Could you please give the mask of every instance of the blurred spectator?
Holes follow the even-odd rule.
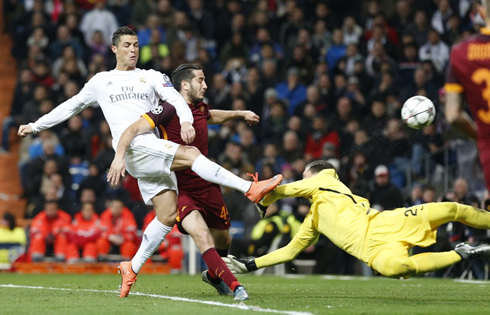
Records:
[[[344,44],[347,45],[352,44],[357,45],[360,43],[362,35],[363,35],[363,28],[357,24],[356,19],[352,16],[348,16],[344,18],[343,25],[342,29],[343,31]]]
[[[423,177],[429,177],[437,164],[443,164],[444,154],[443,150],[444,143],[442,137],[438,134],[434,125],[433,124],[426,127],[422,130],[422,134],[418,134],[413,137],[413,141],[411,163],[413,172],[417,175]]]
[[[155,45],[162,44],[166,44],[166,33],[165,29],[161,24],[159,18],[157,14],[149,14],[146,20],[146,27],[137,31],[138,41],[141,48],[147,45],[153,44]],[[149,59],[143,60],[141,59],[142,55],[140,55],[140,62],[145,63]]]
[[[427,60],[431,60],[435,67],[438,72],[442,73],[449,59],[450,48],[441,40],[439,33],[435,30],[431,29],[428,34],[428,41],[420,47],[419,52],[419,57],[421,61]]]
[[[327,2],[317,2],[315,9],[315,20],[317,21],[321,20],[325,23],[328,30],[331,31],[340,25],[339,24],[338,18],[336,15],[331,9]]]
[[[274,101],[270,106],[270,112],[268,117],[264,120],[264,124],[261,129],[262,131],[262,138],[264,142],[280,143],[283,135],[286,130],[287,116],[286,107],[282,101]]]
[[[32,261],[36,262],[43,261],[46,255],[51,252],[53,253],[56,260],[61,261],[69,260],[74,258],[73,253],[68,252],[69,246],[69,241],[68,237],[71,226],[71,216],[67,213],[59,209],[56,200],[46,200],[45,203],[44,210],[42,211],[34,217],[30,227],[30,242],[29,251]]]
[[[2,141],[0,149],[0,153],[10,150],[10,132],[11,128],[16,128],[25,121],[22,120],[23,111],[25,104],[32,99],[35,91],[36,83],[33,82],[32,73],[29,69],[23,69],[19,71],[18,77],[18,81],[15,88],[10,112],[9,116],[5,117],[2,124]],[[40,101],[46,95],[42,95],[38,96]]]
[[[417,46],[413,43],[409,43],[403,47],[403,53],[402,57],[398,63],[398,70],[400,82],[400,86],[405,86],[412,82],[413,76],[416,69],[420,67],[421,64],[418,58],[418,51]]]
[[[282,156],[278,154],[277,146],[273,143],[267,143],[264,147],[263,155],[256,164],[255,167],[256,172],[262,173],[262,168],[267,164],[272,165],[274,173],[281,173],[283,165],[287,164],[286,159]]]
[[[114,14],[106,8],[106,0],[96,0],[95,5],[93,9],[85,13],[81,21],[79,26],[81,30],[84,34],[85,42],[90,43],[91,38],[93,34],[97,30],[102,32],[104,38],[104,42],[108,45],[112,45],[112,36],[119,26],[116,18]]]
[[[136,1],[134,2],[131,16],[130,20],[130,24],[133,25],[136,31],[141,30],[144,28],[147,21],[148,16],[154,11],[154,2],[151,0],[142,0],[140,1]]]
[[[63,146],[65,151],[65,155],[69,158],[74,157],[79,157],[83,160],[88,160],[90,157],[90,147],[86,140],[84,136],[83,131],[82,119],[80,115],[72,116],[68,121],[68,128],[64,129],[61,135],[60,140]]]
[[[419,47],[426,43],[428,38],[429,26],[427,20],[427,16],[425,12],[421,10],[420,10],[415,13],[414,19],[414,23],[410,25],[409,24],[408,31],[411,35],[412,34],[418,47]]]
[[[313,121],[312,130],[307,135],[304,153],[306,160],[310,160],[319,159],[322,153],[323,148],[324,144],[329,143],[333,144],[337,149],[340,145],[340,141],[339,136],[337,131],[331,128],[330,123],[324,118],[320,116],[314,116]]]
[[[50,58],[54,60],[58,59],[58,58],[62,57],[64,51],[66,47],[70,46],[78,58],[83,59],[84,57],[84,48],[82,44],[75,38],[71,37],[71,32],[68,26],[62,25],[58,27],[56,40],[50,44]],[[90,38],[85,42],[90,43]]]
[[[432,27],[441,35],[443,35],[449,27],[448,22],[450,17],[453,13],[450,4],[448,0],[441,0],[439,1],[438,2],[438,9],[434,12],[432,16],[431,23]]]
[[[216,32],[215,27],[214,19],[212,13],[205,8],[204,5],[203,0],[188,0],[189,9],[188,16],[192,24],[196,25],[199,33],[203,37],[208,40],[212,40]]]
[[[137,226],[134,216],[131,212],[125,205],[121,199],[114,199],[110,202],[110,206],[100,215],[101,227],[101,237],[97,239],[97,247],[99,258],[103,259],[110,253],[119,253],[126,260],[131,258],[136,253],[137,247],[137,234],[136,236]]]
[[[161,41],[161,31],[158,29],[152,29],[151,36],[148,43],[144,45],[140,46],[140,62],[144,68],[148,69],[155,68],[151,66],[162,62],[163,58],[167,57],[170,54],[168,45]]]
[[[330,47],[332,43],[332,34],[327,30],[325,22],[322,20],[317,20],[314,25],[313,32],[311,35],[311,40],[317,52],[322,56],[326,55],[326,53]]]
[[[249,49],[246,43],[243,38],[242,34],[238,32],[234,32],[231,37],[229,41],[226,42],[221,50],[219,55],[220,61],[222,65],[226,65],[228,61],[233,58],[238,58],[246,60],[249,55]]]
[[[254,165],[259,158],[262,154],[262,147],[258,144],[258,140],[255,137],[254,133],[251,128],[246,128],[240,132],[240,144],[242,148],[245,153],[248,160]]]
[[[288,163],[291,163],[298,159],[303,157],[303,146],[300,142],[300,140],[296,132],[291,130],[287,130],[284,134],[282,138],[282,145],[280,151],[279,149],[279,154],[285,158]]]
[[[294,114],[296,107],[302,102],[306,99],[306,88],[300,81],[300,73],[298,68],[293,67],[288,69],[287,73],[287,77],[286,81],[281,83],[276,86],[277,93],[279,99],[286,100],[288,103],[288,111],[289,115]]]
[[[77,56],[75,51],[72,46],[68,45],[63,48],[62,53],[53,63],[52,67],[53,77],[57,78],[64,67],[65,62],[68,60],[73,60],[76,62],[76,66],[80,72],[80,75],[85,76],[87,75],[87,69],[84,63],[81,58]],[[96,32],[94,34],[101,34]]]
[[[250,171],[252,168],[250,162],[246,158],[240,145],[232,142],[228,142],[224,151],[218,158],[218,163],[227,169],[231,171],[236,174],[238,174],[242,171]]]
[[[390,182],[390,178],[388,168],[384,165],[378,165],[374,171],[375,181],[373,186],[371,190],[369,201],[373,208],[381,210],[381,211],[395,209],[403,206],[403,197],[401,191],[394,185]]]
[[[97,261],[97,240],[100,236],[100,223],[99,218],[94,209],[94,205],[90,203],[83,203],[80,212],[75,213],[69,238],[71,242],[68,248],[70,253],[74,253],[73,256],[69,262],[75,262],[79,260],[80,256],[80,250],[83,261],[88,262],[93,262]]]
[[[332,37],[332,44],[329,49],[325,57],[325,59],[328,65],[329,70],[332,71],[336,65],[338,60],[346,55],[346,45],[344,44],[343,33],[341,29],[334,29]]]
[[[371,111],[362,121],[361,125],[363,129],[373,136],[380,135],[387,125],[388,119],[386,112],[386,105],[382,100],[378,99],[372,102],[371,107]]]
[[[409,198],[406,199],[405,204],[406,207],[409,207],[417,205],[424,203],[423,194],[423,190],[421,185],[416,183],[412,187]]]

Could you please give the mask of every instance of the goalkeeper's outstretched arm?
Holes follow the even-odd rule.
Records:
[[[247,261],[238,259],[231,255],[223,259],[232,273],[239,274],[246,273],[254,271],[258,269],[276,265],[282,263],[288,262],[294,259],[309,246],[314,243],[319,234],[314,235],[303,233],[301,229],[288,245],[261,257]]]

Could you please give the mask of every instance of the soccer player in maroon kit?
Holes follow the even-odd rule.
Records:
[[[445,87],[446,95],[446,118],[449,123],[476,141],[480,159],[483,169],[488,194],[490,190],[490,28],[482,27],[479,34],[472,36],[465,40],[455,44],[452,48],[449,68],[447,74]],[[490,0],[484,0],[479,12],[486,20],[487,25],[490,25]],[[474,121],[463,111],[463,95],[468,105]]]
[[[249,298],[245,289],[230,271],[220,256],[226,257],[231,240],[228,231],[230,224],[228,212],[221,194],[220,186],[203,180],[194,172],[176,158],[171,165],[175,167],[179,192],[178,201],[178,212],[176,220],[180,231],[191,236],[200,250],[201,254],[209,269],[202,273],[202,280],[211,285],[222,295],[234,294],[236,300],[244,300]],[[243,118],[250,126],[259,122],[259,116],[250,111],[235,111],[209,110],[208,105],[202,101],[207,88],[203,71],[197,64],[183,64],[172,73],[172,80],[176,89],[180,92],[189,105],[194,117],[193,126],[198,129],[198,133],[191,145],[198,149],[205,157],[208,152],[208,142],[207,125],[223,123],[232,119]],[[161,138],[180,144],[186,145],[175,137],[180,134],[179,119],[174,108],[171,104],[164,102],[141,117],[138,121],[132,124],[123,134],[122,139],[126,136],[130,137],[157,128]],[[279,182],[283,177],[278,175]],[[133,140],[128,138],[128,144]],[[114,172],[120,173],[120,170]]]
[[[203,258],[209,268],[202,273],[202,280],[215,287],[220,295],[230,294],[238,284],[236,278],[228,269],[220,257],[226,257],[231,241],[229,234],[230,220],[227,208],[223,199],[220,186],[204,180],[190,169],[176,171],[179,192],[177,224],[180,231],[185,234],[190,234],[201,252]],[[194,117],[193,125],[196,131],[196,138],[188,145],[195,146],[203,155],[208,156],[208,124],[220,124],[233,119],[242,118],[251,126],[259,122],[259,116],[251,111],[236,111],[210,110],[207,104],[203,102],[207,86],[202,68],[195,64],[181,64],[172,74],[172,81],[175,87],[181,94],[189,105]],[[186,144],[180,139],[180,123],[173,106],[167,103],[163,103],[161,113],[157,114],[150,112],[142,116],[153,126],[157,127],[162,138],[184,145]]]

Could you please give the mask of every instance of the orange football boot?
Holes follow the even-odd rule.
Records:
[[[283,179],[283,174],[276,175],[272,178],[266,180],[258,181],[258,173],[252,174],[247,172],[247,175],[252,176],[254,181],[253,181],[249,190],[244,195],[249,198],[252,202],[257,203],[266,195],[277,187]]]
[[[136,276],[137,276],[132,269],[132,265],[131,261],[124,261],[120,263],[120,265],[116,268],[118,269],[118,273],[122,275],[122,281],[120,287],[120,297],[127,297],[130,291],[132,286],[136,281]]]

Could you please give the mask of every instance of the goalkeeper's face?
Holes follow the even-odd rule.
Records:
[[[205,77],[203,71],[201,70],[194,70],[194,77],[191,79],[189,88],[188,93],[188,97],[192,104],[196,104],[202,102],[204,98],[205,93],[207,89],[207,85],[205,81]]]

